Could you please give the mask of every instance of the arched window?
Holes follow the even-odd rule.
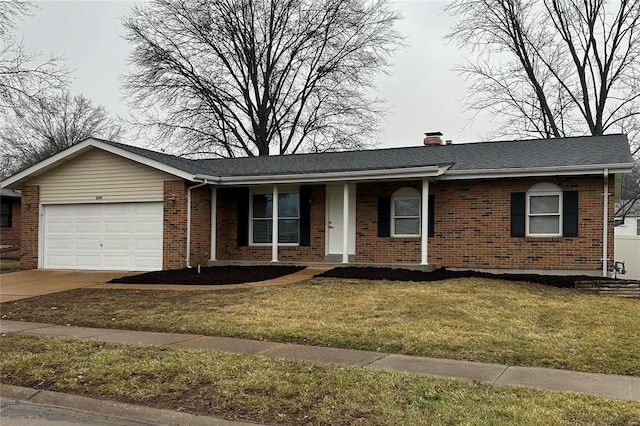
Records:
[[[421,196],[419,191],[414,188],[408,187],[403,187],[394,192],[391,198],[391,233],[392,237],[420,236],[420,230]]]
[[[529,188],[526,194],[526,235],[548,237],[562,236],[562,216],[563,204],[562,189],[554,184],[545,182],[536,184]]]

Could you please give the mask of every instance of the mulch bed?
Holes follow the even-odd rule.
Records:
[[[580,275],[574,276],[541,275],[533,274],[495,274],[468,270],[462,271],[454,271],[443,268],[437,269],[431,272],[415,270],[371,267],[338,267],[314,276],[317,277],[346,278],[376,280],[419,281],[437,281],[458,278],[485,278],[537,283],[560,288],[574,288],[576,281],[601,280],[614,280],[611,278],[596,277]]]
[[[305,268],[301,266],[288,266],[266,265],[264,266],[217,266],[200,268],[202,272],[198,273],[197,268],[175,270],[157,271],[113,279],[108,283],[145,284],[171,284],[194,285],[223,285],[263,281],[294,273]]]

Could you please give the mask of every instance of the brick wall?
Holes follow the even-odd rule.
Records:
[[[603,233],[602,228],[603,213],[602,208],[603,180],[601,176],[587,177],[527,178],[522,179],[433,182],[430,186],[430,193],[435,195],[435,236],[429,240],[429,262],[451,267],[472,268],[497,268],[518,269],[601,270],[602,246]],[[538,238],[511,238],[510,233],[510,192],[525,192],[533,185],[540,182],[552,182],[564,190],[578,190],[579,214],[578,237]],[[609,195],[610,217],[608,242],[611,260],[613,256],[613,195]]]
[[[378,196],[390,196],[398,189],[404,187],[412,187],[420,191],[422,187],[421,181],[409,181],[407,182],[393,182],[383,183],[379,182],[358,184],[356,188],[356,261],[371,263],[419,263],[421,258],[421,237],[378,237]]]
[[[10,227],[4,227],[0,228],[0,245],[4,245],[19,246],[21,237],[21,199],[7,199],[11,204],[11,212],[12,218]]]
[[[163,269],[179,269],[186,267],[186,224],[187,220],[186,189],[186,185],[184,181],[164,181],[163,231]]]
[[[251,246],[237,247],[237,205],[236,194],[232,189],[222,188],[218,190],[217,201],[217,260],[252,260],[269,261],[272,257],[272,246]],[[310,246],[303,247],[299,246],[292,247],[280,246],[278,257],[279,261],[289,261],[312,262],[323,261],[325,252],[325,185],[316,185],[310,187],[311,201],[311,231]]]
[[[39,228],[39,186],[28,186],[23,188],[22,192],[21,207],[21,267],[24,269],[36,269],[38,266],[38,250]]]
[[[190,262],[191,266],[196,266],[199,264],[206,266],[210,258],[211,224],[211,189],[207,186],[193,189],[191,196],[191,226],[190,257]]]
[[[430,191],[435,197],[435,236],[429,239],[428,252],[428,262],[448,267],[499,269],[520,269],[601,270],[602,244],[602,201],[603,181],[601,176],[588,177],[528,178],[524,179],[430,182]],[[579,190],[579,236],[572,238],[511,238],[510,233],[510,192],[525,192],[533,185],[540,182],[553,182],[565,190]],[[405,186],[410,186],[420,190],[421,182],[399,182],[383,184],[359,184],[357,193],[358,223],[357,227],[356,260],[362,262],[420,262],[420,238],[377,238],[377,197],[381,195],[391,196],[396,189]],[[613,260],[613,194],[609,198],[609,258]],[[613,177],[609,186],[613,189]]]
[[[587,177],[562,177],[430,182],[430,191],[435,197],[435,236],[429,239],[428,260],[446,267],[500,269],[584,270],[599,271],[602,267],[602,198],[603,182],[601,176]],[[512,238],[510,230],[510,198],[512,192],[525,192],[538,182],[551,182],[566,190],[579,190],[579,236],[571,238]],[[408,186],[421,191],[421,181],[379,183],[359,183],[356,190],[356,261],[370,263],[419,263],[421,256],[421,241],[419,237],[377,237],[378,196],[391,196],[397,189]],[[218,194],[218,260],[271,260],[271,247],[237,247],[236,202],[233,190],[219,189]],[[283,261],[319,261],[324,258],[325,186],[313,186],[312,195],[312,242],[310,247],[280,247],[279,259]],[[609,196],[609,266],[612,267],[614,239],[613,232],[614,195]],[[612,176],[610,183],[612,193],[614,180]]]

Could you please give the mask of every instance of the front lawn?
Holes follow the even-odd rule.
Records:
[[[21,270],[20,263],[20,249],[7,249],[9,250],[0,251],[0,274],[5,273],[15,272]]]
[[[205,351],[104,343],[85,340],[8,334],[0,338],[0,378],[2,383],[26,386],[199,414],[285,425],[354,425],[450,425],[454,424],[483,425],[489,424],[552,425],[598,424],[636,425],[640,417],[640,403],[613,400],[587,395],[534,390],[415,376],[403,373],[271,359],[258,356],[237,355]]]
[[[425,283],[317,278],[295,285],[198,292],[180,291],[81,289],[1,304],[3,318],[70,325],[239,337],[467,360],[526,366],[537,366],[640,376],[640,326],[638,301],[585,295],[572,290],[505,281],[471,278]]]

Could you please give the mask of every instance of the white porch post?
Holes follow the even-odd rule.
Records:
[[[211,225],[210,248],[210,261],[216,261],[216,256],[217,246],[216,242],[217,234],[217,187],[213,186],[211,188]]]
[[[429,197],[429,179],[423,179],[422,184],[421,212],[421,265],[428,265],[428,227],[429,219],[428,215],[429,209],[428,203]]]
[[[343,191],[343,250],[342,263],[349,263],[349,208],[350,210],[349,201],[349,184],[344,182]]]
[[[279,198],[277,185],[274,185],[272,195],[272,204],[273,208],[272,221],[272,262],[278,262],[278,233],[279,235],[278,227],[278,198]]]

